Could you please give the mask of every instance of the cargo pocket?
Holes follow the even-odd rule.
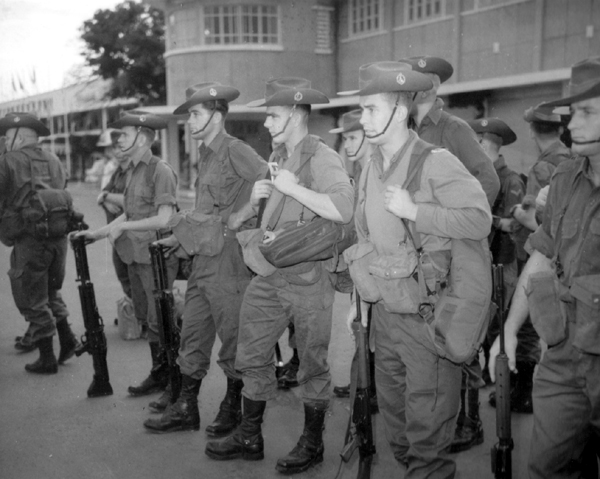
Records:
[[[559,297],[559,290],[558,279],[553,271],[542,271],[530,275],[526,291],[529,307],[530,316],[534,327],[540,337],[549,347],[556,345],[561,342],[566,338],[566,319],[563,313],[561,303]]]
[[[574,345],[586,353],[595,354],[600,354],[600,343],[597,338],[600,332],[600,275],[587,275],[577,277],[573,279],[570,291],[571,296],[575,299],[576,335],[574,339]]]
[[[349,272],[360,295],[362,300],[367,302],[374,303],[381,299],[381,295],[374,279],[369,270],[369,263],[378,256],[372,243],[359,243],[349,247],[343,252],[343,257],[348,266]]]
[[[23,286],[23,277],[24,269],[20,268],[12,268],[8,270],[8,275],[11,283],[12,291],[15,303],[18,309],[21,309],[26,306],[24,301],[25,297],[25,294]]]

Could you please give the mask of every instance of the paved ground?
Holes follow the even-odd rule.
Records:
[[[10,250],[0,245],[0,460],[0,477],[4,479],[98,479],[121,478],[133,479],[184,478],[281,478],[274,469],[276,459],[290,451],[300,434],[303,420],[302,406],[294,391],[282,392],[276,400],[268,404],[265,420],[265,460],[255,463],[236,461],[221,463],[209,460],[203,453],[206,442],[204,427],[212,422],[225,389],[225,380],[218,367],[214,367],[204,381],[200,395],[202,424],[200,433],[147,434],[141,424],[151,414],[146,406],[151,398],[132,398],[127,395],[127,386],[145,378],[149,368],[149,351],[145,341],[122,341],[113,322],[116,310],[115,301],[122,295],[110,262],[110,249],[105,240],[89,247],[88,254],[100,312],[105,321],[109,347],[108,363],[114,395],[104,398],[88,399],[85,394],[93,373],[91,357],[87,355],[68,361],[55,376],[37,376],[24,372],[24,365],[37,357],[37,352],[22,354],[13,349],[14,338],[27,328],[14,306],[7,275]],[[333,399],[326,422],[324,463],[297,477],[333,479],[336,475],[348,417],[348,400]],[[495,441],[495,410],[486,404],[488,389],[482,392],[482,414],[485,426],[485,444],[456,456],[459,479],[493,477],[490,471],[490,448]],[[348,365],[354,347],[342,323],[350,300],[341,294],[336,300],[329,360],[335,385],[348,383]],[[532,420],[530,416],[513,416],[513,431],[515,442],[513,478],[526,477],[525,466]],[[402,477],[386,444],[381,419],[375,415],[377,454],[373,470],[373,478]],[[73,254],[69,252],[63,295],[71,312],[70,320],[78,335],[84,332],[76,284]],[[71,185],[77,208],[83,211],[93,228],[104,224],[104,214],[95,204],[97,190],[87,185]],[[356,456],[351,463],[343,466],[341,477],[346,479],[356,477]],[[290,358],[289,350],[283,347],[285,359]],[[186,284],[177,281],[176,285],[183,291]]]

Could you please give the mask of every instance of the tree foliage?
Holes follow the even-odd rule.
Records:
[[[164,15],[162,11],[145,4],[137,3],[132,0],[128,0],[117,5],[114,10],[105,9],[97,10],[92,19],[85,21],[81,29],[81,37],[85,43],[85,50],[83,54],[87,63],[95,73],[106,79],[112,79],[113,83],[108,95],[113,98],[122,97],[134,97],[140,99],[142,103],[148,105],[166,103],[166,81],[164,57],[165,41]]]

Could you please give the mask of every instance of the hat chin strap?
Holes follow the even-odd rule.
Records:
[[[395,114],[398,106],[399,100],[399,94],[397,94],[397,98],[394,107],[387,124],[384,129],[380,133],[373,135],[370,136],[365,134],[366,138],[372,139],[376,138],[385,134],[390,125]]]
[[[14,151],[13,149],[20,127],[17,127],[15,133],[11,142],[10,149],[10,151]]]
[[[296,105],[293,105],[291,110],[289,114],[285,124],[283,128],[279,132],[272,136],[272,140],[273,139],[282,134],[287,128],[293,114],[296,108]]]
[[[138,138],[139,134],[141,130],[141,127],[138,127],[136,133],[136,134],[132,143],[131,146],[125,149],[122,149],[121,147],[121,152],[124,153],[125,153],[132,149],[135,145]]]
[[[201,133],[207,128],[211,121],[216,111],[216,109],[213,109],[211,115],[205,124],[203,128],[199,130],[195,130],[191,131],[192,136],[193,135]]]
[[[363,130],[363,137],[359,146],[356,151],[352,154],[350,154],[346,153],[347,157],[352,158],[356,157],[360,151],[362,147],[366,137],[366,135]]]

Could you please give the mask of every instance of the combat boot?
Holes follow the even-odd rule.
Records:
[[[128,391],[131,396],[141,396],[164,390],[168,384],[167,365],[166,358],[164,353],[158,342],[150,342],[149,344],[151,353],[152,363],[152,368],[148,377],[138,386],[129,386]]]
[[[77,348],[81,346],[75,335],[72,331],[66,318],[63,319],[56,322],[56,327],[59,339],[60,349],[58,360],[58,364],[63,364],[75,354]]]
[[[299,369],[299,365],[300,363],[298,354],[297,349],[294,349],[292,358],[286,364],[281,367],[280,372],[280,376],[276,379],[278,379],[278,389],[287,389],[292,388],[298,386],[297,374]]]
[[[230,460],[240,458],[251,461],[262,460],[264,457],[264,441],[261,430],[261,426],[266,405],[266,401],[253,401],[243,396],[243,414],[241,423],[232,435],[220,442],[216,441],[211,441],[207,443],[205,450],[206,455],[211,458],[217,460]]]
[[[448,453],[455,453],[467,450],[476,445],[482,444],[484,439],[482,423],[479,416],[479,389],[470,388],[466,391],[468,403],[467,411],[465,414],[464,400],[465,402],[465,392],[461,390],[461,410],[458,418],[457,425],[453,441],[447,449]]]
[[[41,374],[54,374],[58,372],[58,363],[53,348],[53,337],[46,337],[41,339],[40,339],[35,343],[40,352],[40,357],[33,363],[25,365],[25,369],[29,372]]]
[[[161,413],[165,411],[168,405],[176,402],[172,400],[172,391],[171,384],[170,381],[161,396],[156,401],[152,401],[149,403],[149,407],[153,412],[157,413]]]
[[[15,339],[15,349],[16,349],[24,353],[30,352],[37,349],[36,345],[33,340],[30,330],[30,326],[28,328],[23,336],[17,336]]]
[[[320,403],[304,404],[305,420],[304,430],[297,444],[291,452],[285,457],[278,459],[276,467],[277,471],[283,474],[294,474],[302,472],[314,465],[323,461],[324,446],[322,438],[325,414],[328,406],[326,402],[318,402]]]
[[[242,415],[241,407],[242,399],[241,393],[243,386],[243,381],[240,379],[234,379],[227,376],[227,391],[225,397],[221,403],[218,414],[212,424],[206,427],[206,432],[209,437],[222,437],[229,434],[241,423]]]
[[[164,433],[189,430],[199,430],[200,426],[200,420],[198,404],[198,396],[202,380],[194,379],[186,375],[182,375],[182,385],[179,399],[173,404],[167,406],[163,415],[158,419],[149,419],[144,422],[144,426],[152,432],[159,433]]]

